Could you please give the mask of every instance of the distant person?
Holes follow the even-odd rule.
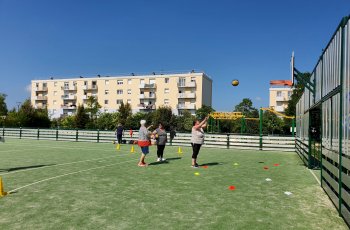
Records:
[[[146,122],[145,120],[141,120],[140,122],[141,128],[140,126],[139,133],[138,144],[140,147],[142,152],[141,155],[140,160],[138,164],[138,166],[143,167],[148,165],[149,164],[145,163],[145,158],[148,153],[149,153],[150,137],[151,133],[148,129],[153,126],[152,125],[146,128],[145,126]]]
[[[176,130],[172,127],[170,131],[170,140],[171,144],[174,138],[175,136],[176,138]]]
[[[204,142],[204,132],[203,127],[204,129],[207,125],[208,116],[203,121],[195,120],[193,123],[192,132],[191,143],[193,152],[192,157],[192,167],[194,168],[198,168],[199,166],[197,163],[197,158],[201,147]]]
[[[115,132],[118,144],[121,144],[122,142],[122,138],[124,129],[122,125],[119,123],[117,127]]]
[[[156,138],[157,148],[157,162],[164,161],[167,159],[163,158],[165,146],[167,141],[167,134],[165,129],[163,123],[159,123],[159,127],[155,130],[154,130],[153,134]]]
[[[131,128],[129,132],[130,138],[132,138],[133,134],[133,130]]]

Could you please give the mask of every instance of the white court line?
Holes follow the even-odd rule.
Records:
[[[87,160],[72,162],[58,164],[54,165],[50,165],[41,167],[28,169],[22,170],[0,174],[0,176],[5,175],[17,173],[30,171],[35,170],[41,169],[49,167],[54,167],[58,166],[74,164],[83,162],[87,162],[91,161],[100,160],[104,159],[113,158],[117,156],[126,156],[129,154],[122,154],[124,155],[109,156],[111,157],[98,158]]]
[[[71,175],[76,174],[83,172],[89,171],[102,168],[108,167],[116,165],[133,161],[135,161],[135,159],[127,161],[125,161],[112,164],[96,167],[84,170],[82,170],[74,172],[68,173],[53,177],[48,178],[31,183],[20,187],[12,190],[8,192],[10,194],[24,188],[41,183],[47,181]]]
[[[65,146],[63,147],[59,146],[55,146],[39,145],[26,144],[24,145],[22,144],[17,146],[28,146],[42,148],[49,148],[66,149],[81,149],[88,150],[105,151],[112,151],[107,149],[91,148],[79,147],[71,146],[73,147]],[[14,151],[23,151],[23,149],[19,149],[17,150],[11,150]],[[4,151],[0,151],[1,152],[7,152],[6,150]]]
[[[314,177],[318,183],[320,186],[321,184],[321,183],[317,177],[311,169],[308,169],[310,172]]]
[[[14,152],[20,151],[18,150],[6,150],[4,151],[0,151],[0,153]],[[23,151],[23,150],[22,149],[22,151]]]

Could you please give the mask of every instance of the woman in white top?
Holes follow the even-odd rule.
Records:
[[[204,129],[207,125],[207,121],[209,117],[206,117],[203,121],[195,120],[193,123],[192,132],[191,143],[193,152],[192,157],[192,167],[194,168],[198,168],[197,159],[198,154],[202,144],[204,143],[204,132],[203,127]]]

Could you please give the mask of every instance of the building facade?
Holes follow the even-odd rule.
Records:
[[[281,113],[285,113],[285,111],[288,106],[288,102],[292,94],[293,90],[291,87],[292,86],[292,82],[288,80],[277,80],[275,81],[270,81],[269,96],[269,107],[272,108],[276,111]]]
[[[47,108],[51,118],[57,118],[67,115],[71,115],[75,113],[78,105],[82,105],[87,106],[87,99],[91,96],[96,98],[101,106],[100,112],[116,112],[122,102],[131,104],[132,113],[141,112],[148,112],[154,110],[160,106],[170,106],[174,114],[181,115],[184,110],[189,110],[192,114],[203,105],[212,106],[212,79],[203,73],[194,73],[179,74],[146,75],[140,76],[101,77],[87,78],[39,80],[33,80],[31,84],[32,88],[31,93],[31,103],[36,108]]]

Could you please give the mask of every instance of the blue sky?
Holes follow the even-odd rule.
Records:
[[[219,111],[229,111],[245,97],[251,98],[256,107],[268,106],[269,80],[290,79],[289,63],[292,50],[296,52],[296,67],[302,71],[311,71],[342,17],[350,14],[350,0],[296,0],[292,1],[276,0],[247,0],[243,1],[229,0],[208,0],[138,1],[134,0],[124,1],[103,1],[33,0],[29,1],[7,0],[0,0],[0,92],[8,94],[7,101],[9,109],[29,97],[26,87],[32,79],[47,79],[52,76],[59,77],[67,77],[128,74],[132,72],[139,73],[148,73],[160,71],[175,71],[204,70],[213,80],[213,107]],[[231,79],[239,79],[240,84],[237,88],[230,85]]]

